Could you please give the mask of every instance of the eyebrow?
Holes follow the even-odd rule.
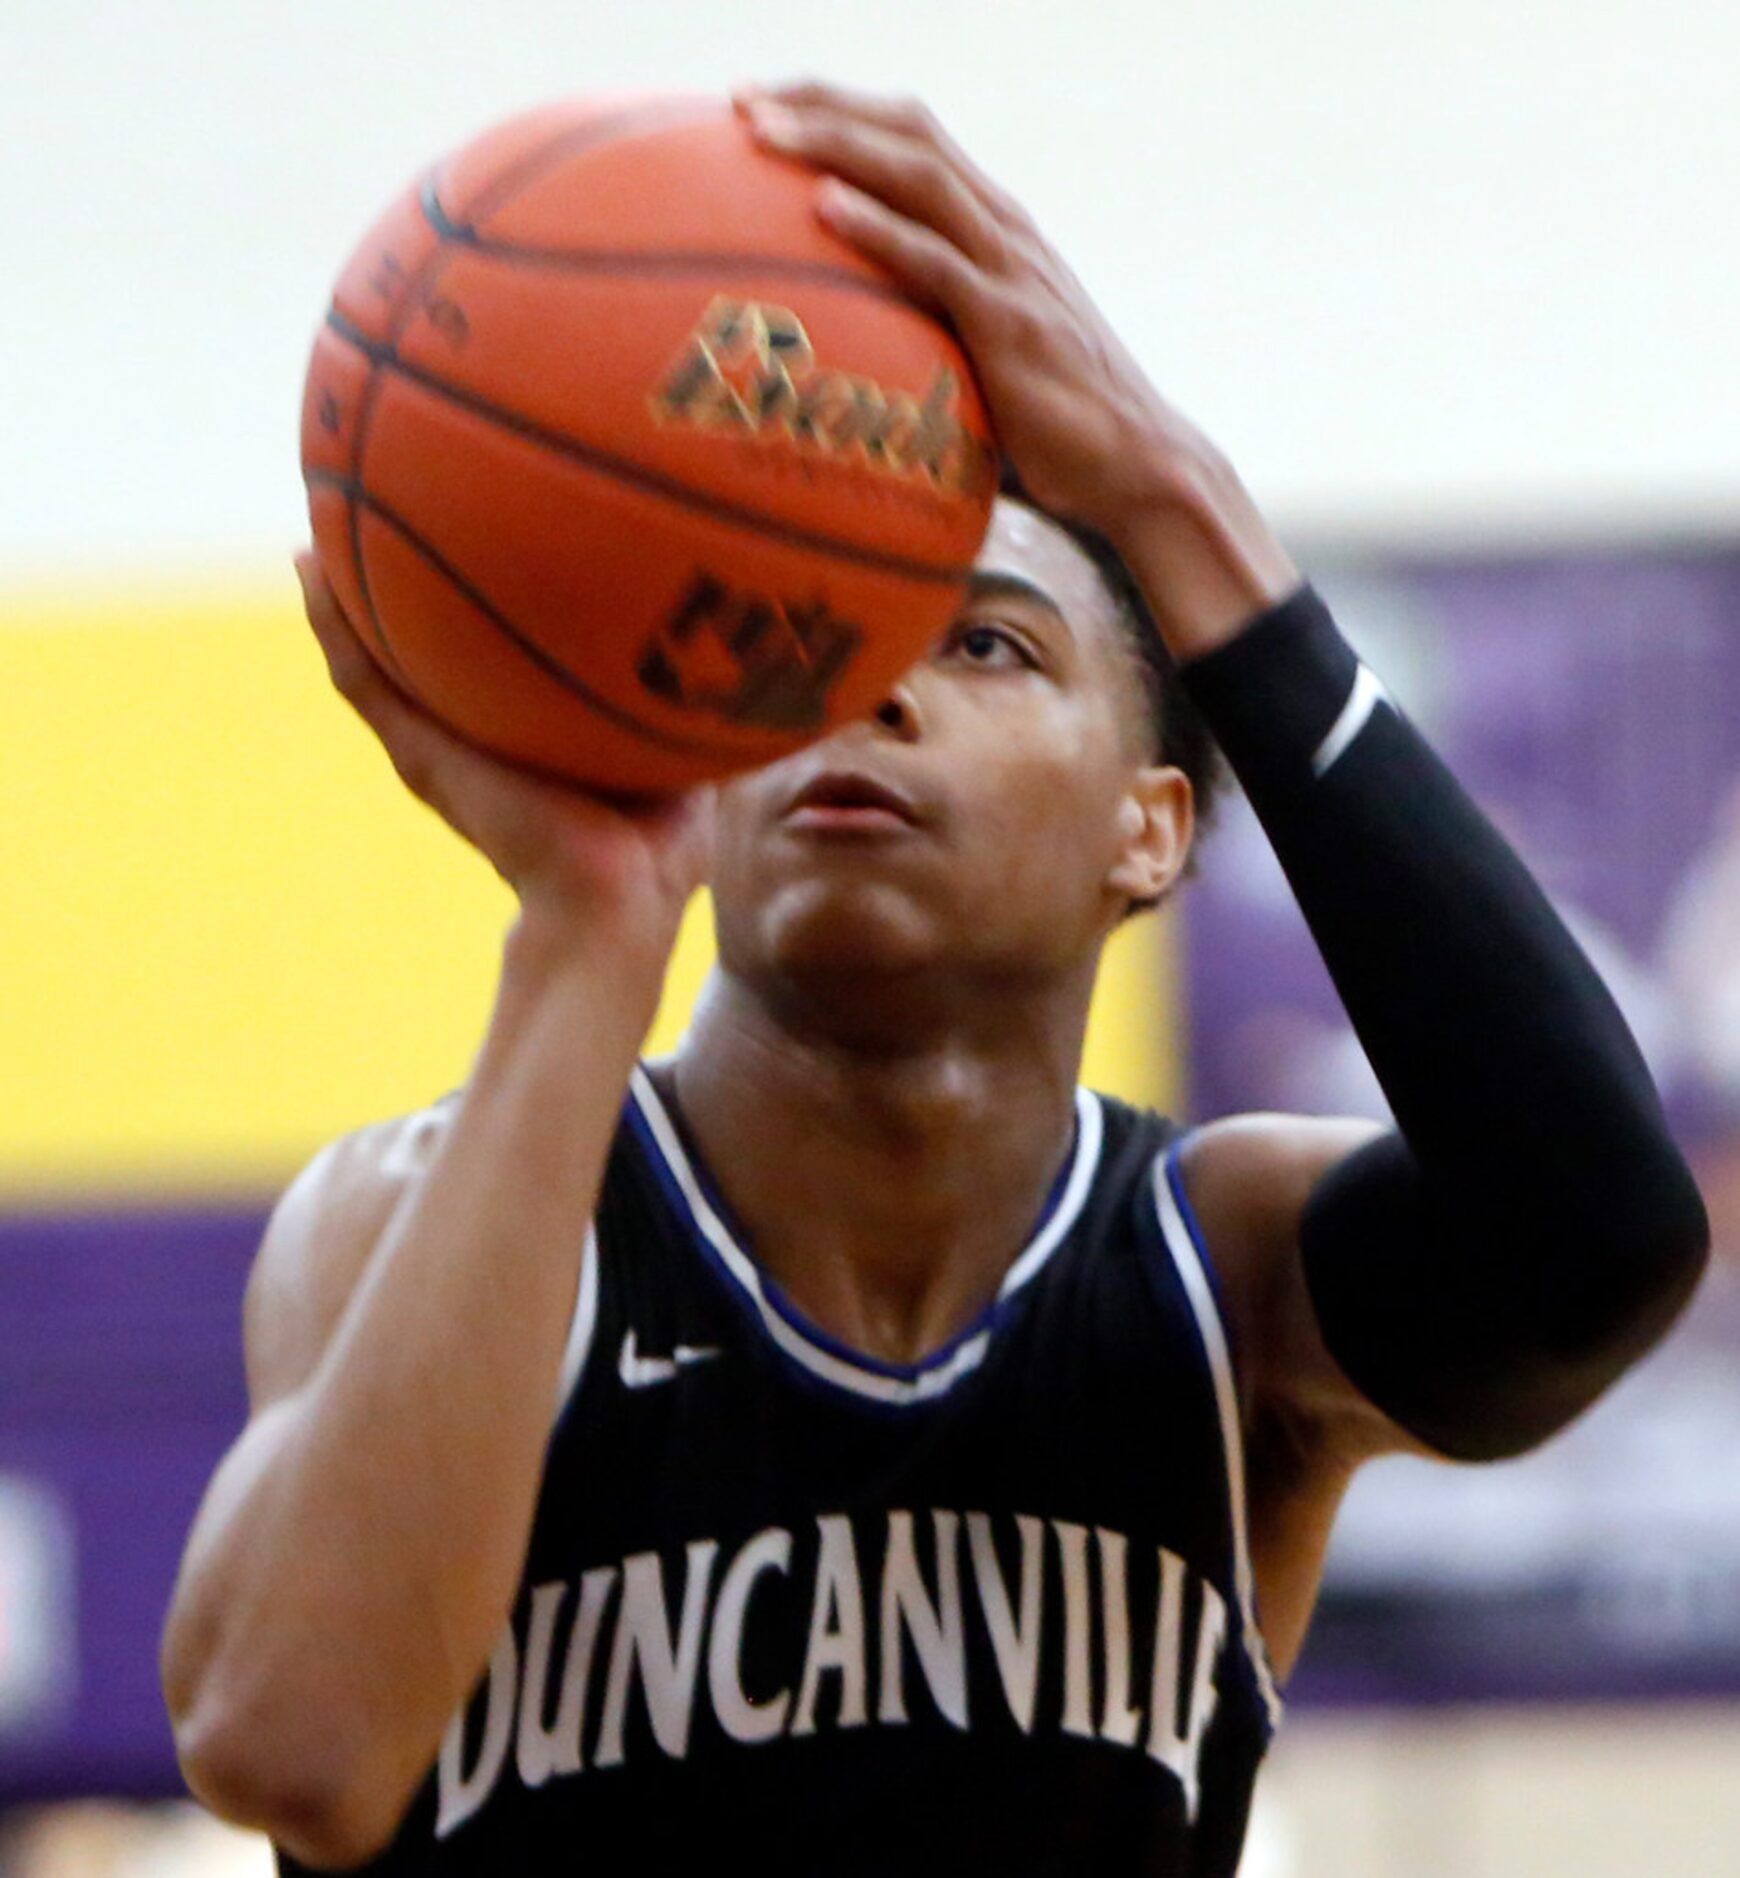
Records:
[[[968,601],[1003,598],[1021,599],[1039,605],[1061,621],[1066,619],[1056,599],[1037,583],[1019,574],[998,570],[975,570],[969,576],[967,596]]]

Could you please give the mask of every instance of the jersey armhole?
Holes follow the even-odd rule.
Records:
[[[1185,1187],[1180,1158],[1189,1130],[1177,1135],[1154,1159],[1151,1184],[1161,1243],[1190,1306],[1213,1392],[1227,1482],[1233,1574],[1244,1651],[1256,1679],[1272,1733],[1281,1721],[1283,1705],[1259,1622],[1249,1543],[1245,1456],[1232,1348],[1220,1285],[1207,1243]]]

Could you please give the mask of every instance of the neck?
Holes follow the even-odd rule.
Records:
[[[662,1074],[731,1209],[747,1230],[759,1261],[811,1321],[852,1347],[885,1360],[912,1362],[945,1343],[991,1301],[1004,1274],[1026,1242],[1073,1142],[1075,1086],[1093,976],[1091,965],[1075,979],[1004,999],[994,1018],[928,1023],[902,1046],[806,1026],[721,969],[710,981],[680,1055]]]

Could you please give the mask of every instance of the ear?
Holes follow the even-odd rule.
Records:
[[[1194,799],[1190,782],[1181,770],[1171,766],[1147,766],[1136,771],[1117,811],[1117,850],[1106,884],[1109,890],[1127,902],[1145,902],[1160,898],[1181,873],[1189,853],[1194,826]]]

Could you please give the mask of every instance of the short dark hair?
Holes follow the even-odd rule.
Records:
[[[1093,563],[1113,604],[1120,633],[1135,665],[1152,734],[1151,753],[1162,762],[1179,768],[1191,783],[1195,804],[1197,834],[1207,832],[1226,776],[1219,749],[1179,677],[1177,669],[1146,600],[1124,560],[1110,543],[1093,532],[1064,525]]]
[[[1045,510],[1027,496],[1006,466],[1002,478],[1002,493],[1043,515],[1071,538],[1092,563],[1112,604],[1116,623],[1141,689],[1151,757],[1179,769],[1191,784],[1195,807],[1195,838],[1185,875],[1194,871],[1198,843],[1210,827],[1227,773],[1219,749],[1184,687],[1145,596],[1115,546],[1096,531]]]

